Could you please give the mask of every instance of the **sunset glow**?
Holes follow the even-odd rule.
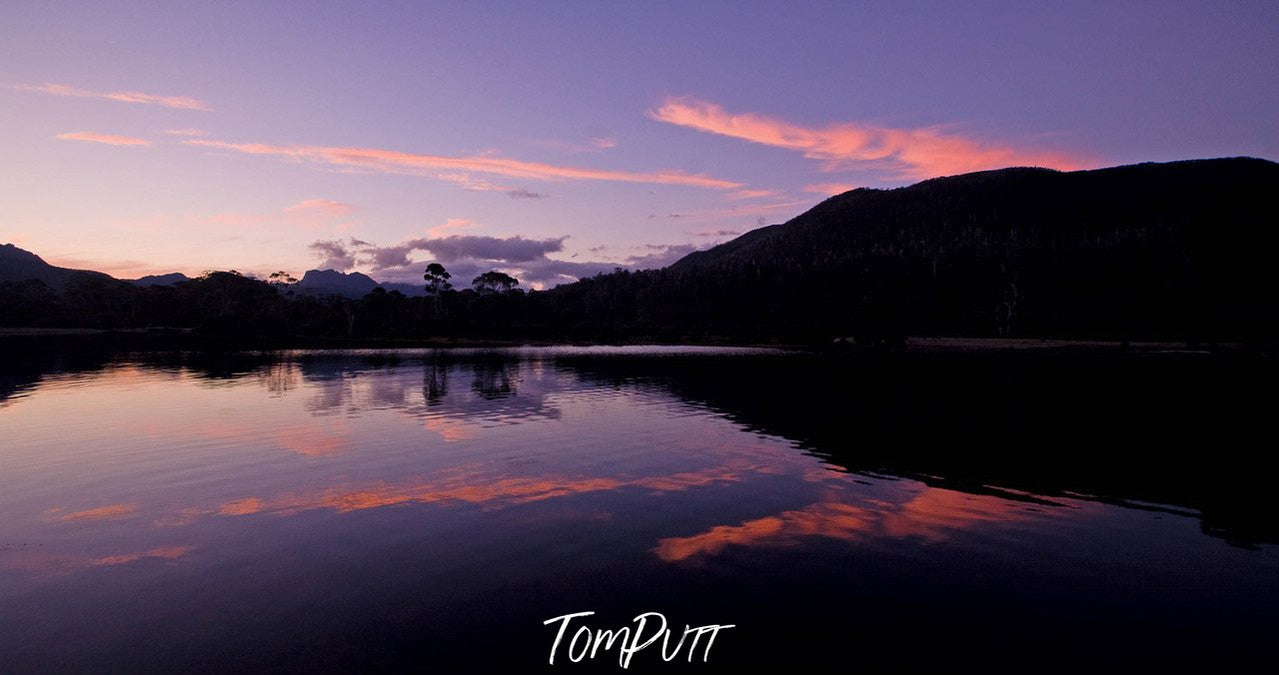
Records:
[[[0,144],[7,159],[0,182],[0,243],[14,243],[57,265],[98,269],[120,277],[224,269],[256,275],[328,267],[416,285],[435,252],[411,243],[450,234],[563,243],[530,265],[463,254],[456,264],[465,285],[475,272],[495,268],[513,272],[525,287],[545,287],[612,269],[658,267],[752,229],[792,218],[827,197],[857,187],[895,187],[932,177],[1016,165],[1072,170],[1126,163],[1237,155],[1279,157],[1276,89],[1256,86],[1279,68],[1273,40],[1275,13],[1262,3],[1217,9],[1205,4],[1048,7],[976,5],[921,8],[801,4],[780,12],[770,5],[702,3],[695,7],[622,7],[568,2],[555,12],[480,3],[357,9],[322,3],[298,17],[296,8],[255,4],[209,7],[6,3],[0,10],[5,82],[0,82]]]

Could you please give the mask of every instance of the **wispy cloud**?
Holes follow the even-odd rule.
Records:
[[[539,139],[526,142],[531,145],[542,147],[569,154],[596,153],[615,148],[620,144],[613,136],[600,135],[591,137],[579,142],[572,142],[559,140]]]
[[[728,195],[729,199],[738,200],[743,200],[767,198],[775,198],[782,195],[778,190],[768,189],[741,189],[732,191]]]
[[[535,192],[520,188],[506,190],[506,194],[513,199],[542,199],[547,197],[546,193]]]
[[[163,133],[174,136],[187,137],[203,137],[208,135],[208,132],[202,129],[196,128],[178,128],[165,130]]]
[[[282,211],[286,213],[301,214],[320,214],[332,217],[338,217],[349,215],[354,209],[353,205],[328,199],[309,199],[287,207]]]
[[[134,137],[119,135],[103,134],[92,132],[70,132],[70,133],[57,134],[56,138],[63,140],[73,140],[120,146],[148,146],[152,143],[144,139]]]
[[[726,218],[760,216],[781,212],[795,212],[803,207],[812,206],[810,201],[797,200],[793,201],[738,205],[721,208],[700,209],[668,213],[663,216],[656,214],[649,214],[650,219],[661,217],[669,219],[717,220]]]
[[[444,224],[428,229],[427,232],[430,237],[443,237],[446,233],[477,226],[476,222],[472,220],[463,218],[448,218]]]
[[[722,229],[718,230],[710,230],[693,232],[689,232],[690,236],[705,237],[733,237],[741,235],[743,233],[737,230]]]
[[[150,104],[173,108],[195,110],[210,110],[208,104],[198,99],[186,96],[167,96],[133,91],[111,92],[96,92],[56,83],[44,83],[37,85],[17,85],[15,89],[60,96],[88,98],[98,98],[130,103]]]
[[[475,192],[500,192],[508,194],[517,188],[472,176],[469,172],[448,172],[431,174],[424,172],[402,171],[394,173],[412,173],[420,175],[429,175],[440,180],[453,183],[465,190]],[[373,173],[384,172],[384,169],[373,169],[363,168],[354,170]],[[352,170],[348,166],[338,170]]]
[[[188,145],[255,155],[276,157],[298,162],[345,168],[355,168],[397,174],[424,175],[463,184],[470,179],[470,173],[547,181],[600,181],[674,185],[724,190],[740,188],[742,183],[674,170],[662,170],[654,172],[637,172],[556,165],[492,156],[474,156],[452,157],[371,148],[294,145],[283,146],[258,143],[233,143],[215,140],[193,139],[182,142]],[[496,189],[498,186],[484,186],[475,189]],[[512,188],[502,187],[502,191],[507,192]]]
[[[804,186],[803,190],[806,192],[831,196],[843,193],[857,188],[854,185],[841,183],[818,183]]]
[[[938,126],[915,128],[892,128],[860,123],[843,123],[820,127],[806,127],[757,113],[730,113],[719,105],[690,97],[674,97],[650,112],[652,119],[705,132],[802,152],[805,157],[824,161],[826,170],[838,170],[865,163],[892,170],[904,178],[923,178],[1018,165],[1031,165],[1062,169],[1081,168],[1082,161],[1061,153],[1022,148],[963,135]]]

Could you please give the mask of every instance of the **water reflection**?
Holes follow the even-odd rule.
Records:
[[[513,424],[532,419],[557,419],[559,411],[546,403],[546,382],[540,378],[525,385],[523,371],[530,363],[498,355],[462,360],[444,355],[397,365],[370,365],[365,359],[309,358],[296,364],[292,361],[262,365],[262,372],[297,371],[311,386],[312,394],[306,408],[314,416],[334,415],[355,416],[371,410],[397,410],[424,420],[427,424],[443,427],[462,419],[481,424]],[[280,376],[270,375],[264,378],[270,381]]]
[[[585,349],[527,353],[507,351],[368,353],[147,354],[122,365],[114,354],[82,355],[73,362],[59,355],[0,363],[0,405],[10,406],[44,387],[55,389],[109,378],[112,386],[163,374],[210,383],[255,381],[271,398],[305,395],[306,417],[288,416],[264,426],[258,421],[181,422],[181,428],[160,429],[150,420],[148,434],[237,441],[256,440],[307,457],[340,456],[359,444],[350,421],[371,410],[391,410],[419,421],[420,428],[451,444],[475,439],[478,428],[560,418],[562,405],[625,388],[631,400],[675,399],[698,410],[722,414],[759,433],[789,439],[838,468],[864,474],[902,476],[973,494],[1005,494],[988,487],[994,483],[1042,494],[1159,509],[1159,503],[1179,504],[1178,515],[1204,513],[1203,531],[1243,545],[1278,541],[1279,526],[1271,500],[1250,500],[1246,467],[1238,467],[1242,452],[1226,446],[1207,456],[1196,452],[1185,464],[1170,456],[1151,467],[1152,445],[1210,444],[1216,436],[1240,436],[1264,423],[1263,402],[1241,380],[1240,368],[1253,368],[1251,380],[1267,377],[1259,364],[1125,363],[1113,375],[1057,357],[1008,365],[966,356],[978,366],[927,360],[890,366],[790,355],[746,353],[727,368],[700,353],[651,354]],[[1138,370],[1159,375],[1144,383],[1127,371]],[[1031,440],[1026,434],[1031,427],[1056,429]],[[1141,443],[1121,446],[1116,441],[1143,434]],[[1116,403],[1115,386],[1123,390],[1124,400]]]
[[[174,562],[184,557],[196,550],[191,546],[167,546],[126,553],[120,553],[98,557],[90,557],[65,554],[49,554],[24,547],[19,547],[23,554],[10,556],[4,568],[12,572],[23,572],[31,575],[54,576],[95,568],[128,565],[141,562]]]
[[[1279,363],[1257,355],[1097,354],[925,354],[751,359],[737,367],[722,368],[706,360],[565,359],[560,362],[580,376],[607,385],[647,386],[669,391],[682,400],[723,413],[749,429],[790,439],[817,457],[850,472],[907,476],[925,483],[978,494],[1005,494],[993,485],[1043,495],[1083,498],[1140,509],[1176,505],[1176,513],[1200,513],[1204,532],[1242,546],[1279,542],[1279,503],[1270,498],[1269,476],[1258,463],[1273,434],[1269,424],[1279,396],[1269,383],[1279,374]]]
[[[1273,505],[1250,490],[1242,454],[1227,447],[1153,465],[1145,442],[1124,459],[1120,440],[1141,434],[1147,444],[1171,442],[1151,422],[1175,414],[1182,440],[1261,429],[1268,418],[1220,386],[1274,374],[1252,364],[1130,363],[1102,371],[1071,360],[883,362],[774,353],[721,354],[527,350],[516,352],[455,352],[136,355],[70,364],[58,358],[27,362],[3,380],[5,446],[0,451],[0,626],[0,648],[28,666],[48,666],[47,653],[67,640],[86,665],[124,667],[130,661],[106,648],[158,630],[173,640],[163,664],[179,670],[210,650],[260,649],[274,639],[302,670],[351,638],[336,617],[297,631],[298,616],[330,601],[380,628],[357,638],[399,668],[405,654],[466,643],[457,626],[507,631],[586,606],[635,612],[719,603],[767,627],[773,612],[832,612],[831,630],[871,623],[793,599],[831,592],[853,604],[884,595],[945,608],[977,592],[993,604],[1025,611],[1021,594],[1083,588],[1079,600],[1057,598],[1037,611],[1070,617],[1117,593],[1149,612],[1170,600],[1157,589],[1179,588],[1180,620],[1258,631],[1255,615],[1279,593]],[[76,605],[129,607],[133,617],[108,630],[70,610]],[[971,575],[961,588],[920,588],[938,572]],[[499,617],[476,608],[494,594],[519,599]],[[164,607],[179,601],[193,612],[180,618]],[[1055,431],[1032,439],[1027,430],[1040,423]]]
[[[423,379],[422,390],[427,407],[440,405],[448,394],[448,364],[438,361],[426,363],[423,369]]]
[[[904,495],[901,501],[871,498],[856,501],[833,498],[800,508],[732,525],[719,525],[689,536],[663,538],[653,551],[664,561],[675,562],[720,554],[729,546],[765,548],[795,546],[812,537],[854,542],[878,538],[917,538],[924,542],[937,543],[950,538],[956,531],[987,525],[1010,524],[1028,518],[1032,512],[1014,502],[937,488],[922,487],[916,493]]]

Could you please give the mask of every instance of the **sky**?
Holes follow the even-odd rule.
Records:
[[[1279,157],[1279,3],[1271,2],[538,2],[377,2],[62,3],[7,0],[0,13],[0,237],[62,266],[101,270],[123,278],[155,273],[234,269],[255,275],[320,268],[362,271],[381,281],[419,282],[426,263],[439,260],[463,282],[492,268],[513,273],[527,287],[546,287],[617,267],[658,267],[762,225],[786,221],[833,194],[857,187],[889,188],[935,177],[1010,165],[1074,170],[1140,162],[1231,156]]]

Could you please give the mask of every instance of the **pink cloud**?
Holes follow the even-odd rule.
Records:
[[[165,130],[164,133],[169,135],[187,137],[203,137],[208,135],[207,131],[197,128],[180,128]]]
[[[779,191],[771,189],[739,189],[728,194],[728,198],[734,200],[743,200],[767,198],[775,198],[781,195]]]
[[[309,199],[285,208],[284,212],[289,214],[320,215],[331,217],[339,217],[348,215],[354,210],[352,205],[328,199]]]
[[[850,184],[836,183],[818,183],[805,186],[803,190],[809,193],[813,193],[831,196],[843,193],[855,189],[858,187]]]
[[[63,140],[73,140],[121,146],[149,146],[151,142],[139,138],[120,135],[102,134],[91,132],[70,132],[70,133],[57,134],[56,138]]]
[[[492,184],[471,177],[470,173],[549,181],[563,181],[574,180],[676,185],[714,189],[734,189],[742,187],[741,183],[673,170],[650,172],[636,172],[555,165],[491,156],[450,157],[370,148],[314,146],[299,145],[283,146],[258,143],[232,143],[214,140],[192,139],[183,142],[188,145],[255,155],[279,157],[301,163],[319,164],[331,167],[363,169],[396,174],[425,175],[457,183],[472,189],[510,191],[509,187]]]
[[[45,83],[38,85],[18,85],[17,90],[30,91],[60,96],[90,98],[99,98],[131,103],[151,104],[174,108],[196,110],[210,110],[209,106],[204,102],[194,98],[185,96],[167,96],[151,94],[140,92],[96,92],[77,88],[66,85],[51,83]]]
[[[444,224],[428,229],[427,234],[433,238],[438,238],[457,231],[473,227],[478,224],[469,219],[457,218],[448,218]]]
[[[1083,168],[1079,159],[1055,152],[1018,148],[968,137],[935,126],[910,129],[891,128],[859,123],[842,123],[817,128],[805,127],[756,113],[729,113],[716,104],[689,97],[668,98],[649,115],[656,120],[705,132],[802,152],[805,157],[826,161],[826,170],[837,170],[859,162],[871,162],[890,167],[906,178],[924,178],[1011,166],[1030,165],[1061,169]]]

